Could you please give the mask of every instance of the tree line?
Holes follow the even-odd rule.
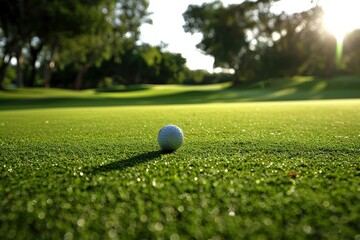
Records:
[[[184,31],[190,33],[201,33],[203,37],[197,47],[206,54],[215,57],[214,67],[233,70],[234,74],[211,74],[204,71],[191,71],[186,66],[186,61],[180,54],[172,53],[166,50],[166,45],[152,46],[145,43],[139,43],[140,26],[145,23],[151,23],[151,15],[148,11],[148,0],[81,0],[77,1],[67,0],[0,0],[0,87],[10,83],[29,87],[36,86],[73,88],[77,89],[124,84],[155,83],[155,84],[184,83],[194,84],[219,82],[232,80],[234,84],[254,82],[274,77],[301,75],[309,75],[327,77],[337,74],[360,74],[360,30],[356,30],[345,37],[342,61],[337,65],[336,59],[337,43],[335,37],[322,28],[322,9],[317,6],[299,13],[290,14],[283,12],[274,14],[271,5],[278,0],[267,0],[245,1],[241,3],[225,6],[219,1],[197,5],[190,5],[183,15],[185,22]]]
[[[20,86],[24,85],[31,87],[37,84],[38,79],[46,86],[52,86],[52,75],[54,71],[61,71],[71,66],[76,74],[72,79],[72,86],[78,90],[82,87],[84,77],[91,67],[100,66],[103,62],[112,58],[118,62],[127,49],[134,48],[139,38],[140,33],[139,28],[142,24],[151,21],[147,9],[149,4],[147,0],[80,0],[76,1],[70,0],[0,0],[0,82],[2,87],[6,76],[12,73],[7,73],[11,64],[11,59],[16,59],[16,84]]]
[[[311,9],[299,13],[289,14],[284,12],[274,13],[271,7],[275,1],[269,0],[258,0],[256,1],[249,1],[224,7],[220,1],[198,5],[190,5],[183,16],[186,22],[184,26],[185,31],[191,33],[200,33],[204,36],[197,47],[207,54],[215,58],[215,67],[232,68],[235,72],[233,80],[235,85],[244,82],[263,80],[267,78],[300,75],[307,75],[327,77],[337,74],[360,74],[360,30],[355,30],[347,35],[343,43],[342,61],[336,66],[337,43],[336,38],[323,28],[323,11],[321,7],[315,6]]]

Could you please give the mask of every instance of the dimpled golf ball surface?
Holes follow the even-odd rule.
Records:
[[[184,139],[182,130],[178,127],[174,125],[167,125],[160,129],[158,136],[158,142],[160,146],[163,151],[174,151],[178,149],[182,144]]]

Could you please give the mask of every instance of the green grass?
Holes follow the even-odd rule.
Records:
[[[315,79],[311,77],[297,77],[286,79],[272,79],[258,83],[254,85],[245,87],[230,88],[229,83],[218,84],[203,86],[185,86],[167,85],[163,86],[149,85],[140,85],[128,87],[120,86],[106,89],[77,91],[58,89],[15,89],[0,93],[0,110],[38,108],[109,106],[129,106],[162,105],[213,103],[276,101],[330,99],[347,99],[360,98],[360,77],[354,76],[350,77],[340,77],[329,79]]]
[[[146,86],[137,91],[96,93],[92,90],[77,92],[62,90],[15,90],[0,94],[0,229],[0,239],[229,239],[360,239],[360,99],[256,102],[242,102],[230,94],[250,95],[258,101],[268,91],[285,91],[295,86],[277,90],[275,86],[263,92],[257,88],[248,90],[228,89],[223,84],[204,87]],[[156,139],[159,128],[170,123],[180,126],[185,134],[185,143],[178,151],[168,154],[160,152]],[[343,89],[324,89],[317,94],[333,94],[344,97]],[[303,79],[296,82],[299,93],[307,94]],[[214,99],[208,104],[189,104],[195,102],[201,103],[200,97]],[[199,101],[191,100],[192,93]],[[166,91],[172,91],[173,97]],[[184,99],[178,96],[189,96]]]
[[[5,239],[140,239],[282,239],[321,239],[358,239],[360,232],[360,130],[360,100],[330,100],[324,101],[263,103],[248,103],[160,106],[67,108],[1,111],[0,116],[0,238]],[[170,154],[161,154],[157,145],[156,138],[158,129],[169,122],[179,125],[185,133],[186,141],[178,151]]]

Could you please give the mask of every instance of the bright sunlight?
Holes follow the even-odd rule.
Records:
[[[346,35],[355,29],[360,28],[360,22],[357,16],[358,14],[358,10],[357,3],[352,0],[322,0],[321,2],[324,12],[324,26],[328,31],[334,35],[337,41],[336,58],[336,64],[337,68],[341,68],[342,62],[343,42]]]
[[[358,5],[360,4],[353,0],[326,0],[328,1],[322,0],[324,1],[320,1],[323,7],[324,11],[324,25],[327,30],[333,34],[340,43],[342,41],[346,34],[357,28],[360,28],[360,22],[358,16],[358,9],[359,11]]]

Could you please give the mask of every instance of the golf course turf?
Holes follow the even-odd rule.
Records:
[[[73,95],[59,94],[59,101],[46,101],[38,94],[16,98],[16,93],[4,93],[0,98],[0,239],[245,239],[360,239],[360,102],[353,89],[354,99],[292,101],[248,102],[221,101],[217,98],[211,103],[190,104],[190,100],[183,105],[180,98],[166,96],[177,104],[163,104],[155,99],[143,104],[129,104],[137,100],[129,95],[141,93],[113,93],[119,96],[128,96],[106,107],[102,107],[113,101]],[[174,153],[162,153],[157,143],[157,134],[160,128],[171,123],[183,128],[185,143]],[[57,93],[61,90],[41,90]],[[104,93],[110,100],[112,93]],[[89,100],[90,104],[82,107]]]

